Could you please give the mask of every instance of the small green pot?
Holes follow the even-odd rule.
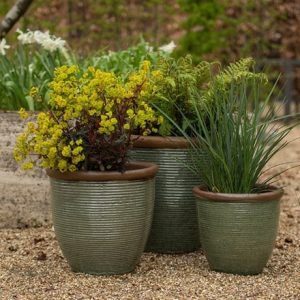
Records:
[[[145,250],[153,252],[177,254],[191,252],[196,250],[200,247],[196,210],[196,206],[192,190],[195,185],[199,184],[199,180],[183,165],[189,158],[188,142],[183,137],[139,137],[134,142],[134,148],[131,152],[131,157],[135,160],[153,162],[160,166],[156,179],[156,190],[153,220],[149,237]]]
[[[261,273],[272,253],[277,233],[280,208],[280,199],[283,194],[283,190],[272,188],[269,192],[258,194],[225,194],[208,192],[199,187],[195,187],[193,191],[196,197],[198,220],[201,244],[211,269],[217,271],[236,274],[247,275],[253,275]]]
[[[135,267],[141,256],[145,246],[151,225],[154,201],[154,177],[158,169],[156,165],[148,163],[135,163],[128,166],[129,170],[124,173],[114,172],[86,172],[62,173],[48,169],[47,173],[50,177],[51,185],[53,221],[57,239],[64,255],[73,271],[100,275],[121,274],[131,272]]]

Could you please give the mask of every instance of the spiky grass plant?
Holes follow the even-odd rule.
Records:
[[[196,123],[189,123],[191,135],[189,135],[177,125],[177,127],[191,144],[191,162],[188,166],[199,178],[199,182],[203,182],[209,191],[225,193],[252,193],[263,192],[281,172],[271,175],[264,174],[266,166],[273,156],[285,147],[289,143],[284,139],[295,125],[286,126],[278,123],[272,112],[272,110],[268,104],[271,98],[274,87],[263,102],[260,94],[262,82],[256,79],[247,79],[238,85],[232,84],[226,93],[221,89],[216,88],[213,93],[214,105],[207,105],[202,111],[195,103],[194,108],[197,115]],[[249,104],[251,104],[253,110],[249,113]]]

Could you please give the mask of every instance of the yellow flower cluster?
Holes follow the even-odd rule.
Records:
[[[156,113],[143,99],[152,94],[153,88],[150,81],[150,76],[158,76],[159,71],[150,73],[150,61],[144,61],[139,71],[132,74],[126,83],[123,83],[115,74],[90,67],[82,76],[78,78],[79,68],[75,66],[68,67],[64,66],[56,70],[54,79],[49,85],[52,91],[50,98],[49,104],[57,110],[64,110],[63,118],[65,122],[72,119],[82,118],[81,122],[88,122],[89,117],[100,117],[99,128],[99,133],[108,135],[114,132],[118,129],[119,120],[117,115],[123,113],[122,108],[127,106],[129,110],[134,108],[134,113],[125,117],[125,122],[122,127],[128,130],[134,126],[138,128],[144,134],[157,131],[155,126],[159,125]],[[84,111],[85,118],[81,115]]]
[[[22,164],[22,168],[26,170],[34,167],[38,161],[40,166],[46,168],[51,168],[60,170],[61,172],[68,171],[73,171],[77,170],[77,164],[85,160],[85,155],[83,154],[82,139],[68,141],[67,137],[65,136],[64,131],[68,129],[68,124],[65,122],[58,123],[51,113],[41,112],[38,116],[36,123],[32,122],[28,122],[24,132],[18,136],[14,150],[14,156],[17,161],[26,161]],[[38,159],[28,161],[27,159],[30,154],[34,154],[37,155]],[[71,151],[69,153],[65,152],[67,148]]]
[[[30,91],[30,96],[32,97],[36,97],[38,95],[39,91],[40,90],[36,87],[32,87]]]
[[[124,148],[129,147],[130,135],[134,130],[138,129],[140,133],[146,135],[157,131],[157,127],[163,122],[163,118],[156,113],[149,105],[146,99],[151,96],[155,89],[150,78],[161,75],[150,71],[150,62],[145,60],[137,72],[131,74],[126,82],[112,73],[89,67],[86,72],[81,72],[78,66],[63,66],[55,70],[53,81],[49,85],[50,91],[49,98],[50,112],[40,112],[35,123],[28,122],[26,129],[17,139],[14,155],[17,161],[24,161],[23,168],[29,169],[36,165],[46,168],[58,169],[62,172],[83,169],[92,161],[100,164],[98,169],[105,169],[106,165],[116,166],[115,161],[124,163],[124,159],[114,157],[112,162],[111,154],[108,153],[106,158],[107,140],[112,148],[124,141]],[[22,118],[28,118],[27,114],[22,108],[20,114]],[[32,155],[36,155],[35,159],[31,159]],[[32,94],[37,93],[34,89]]]
[[[20,118],[24,120],[28,118],[29,117],[29,113],[27,111],[26,112],[24,108],[21,108],[19,112]]]

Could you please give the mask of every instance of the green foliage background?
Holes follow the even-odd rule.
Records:
[[[221,29],[217,30],[216,21],[224,12],[224,4],[217,0],[204,1],[190,0],[192,1],[178,0],[179,3],[183,11],[187,13],[188,17],[183,23],[183,27],[186,31],[186,33],[181,40],[181,47],[178,52],[178,55],[187,52],[199,57],[206,53],[211,53],[216,49],[226,44],[226,37],[228,34],[228,30]]]
[[[192,53],[197,58],[204,57],[213,58],[218,57],[220,60],[228,62],[237,59],[242,56],[253,56],[257,58],[266,57],[278,57],[285,53],[284,46],[280,42],[275,40],[275,36],[281,35],[280,30],[285,27],[282,22],[290,13],[290,6],[284,7],[279,1],[263,0],[259,1],[251,0],[188,0],[177,0],[181,8],[186,14],[186,18],[182,25],[185,32],[181,39],[181,48],[176,52],[180,55],[186,52]]]
[[[80,53],[85,54],[91,51],[106,50],[116,50],[125,49],[137,43],[141,37],[155,45],[159,45],[165,42],[169,42],[169,33],[175,30],[166,28],[173,22],[174,12],[179,9],[174,6],[175,0],[168,0],[164,1],[158,0],[86,0],[82,1],[62,0],[53,0],[49,1],[39,0],[35,0],[27,13],[22,19],[19,25],[23,30],[29,28],[32,30],[48,30],[55,35],[60,36],[67,40],[71,47]],[[0,17],[14,2],[14,0],[5,0],[9,5],[4,5],[0,6]]]
[[[195,64],[204,59],[210,61],[220,61],[227,64],[240,58],[251,56],[259,60],[266,58],[300,59],[300,6],[298,1],[290,0],[167,0],[80,0],[76,1],[70,0],[35,0],[27,13],[16,26],[25,29],[48,31],[67,40],[70,47],[77,54],[79,59],[91,56],[92,65],[96,64],[93,56],[99,57],[99,53],[110,50],[116,51],[137,45],[142,35],[151,46],[159,46],[174,40],[177,45],[175,56],[178,58],[190,53]],[[15,0],[1,0],[0,5],[0,20],[13,4]],[[296,90],[300,92],[300,68],[294,72]],[[285,73],[284,68],[271,66],[269,74]],[[9,44],[14,45],[15,34],[10,33],[7,37]],[[123,62],[117,61],[112,64],[117,68],[125,66]],[[131,61],[125,52],[127,62]]]
[[[300,7],[295,0],[166,0],[80,0],[76,1],[68,0],[35,0],[26,15],[18,25],[23,31],[25,28],[47,30],[68,40],[70,46],[78,52],[84,54],[97,50],[114,50],[125,49],[136,44],[142,35],[145,40],[156,46],[174,40],[178,44],[177,55],[192,54],[194,61],[199,61],[201,57],[212,60],[217,58],[227,62],[236,60],[242,56],[264,57],[299,58],[300,54],[299,48],[300,40],[299,32],[300,26]],[[14,2],[14,0],[1,0],[0,5],[0,19]]]

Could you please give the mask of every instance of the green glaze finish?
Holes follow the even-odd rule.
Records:
[[[244,275],[252,275],[261,273],[271,255],[274,245],[277,233],[280,208],[280,203],[279,199],[261,202],[243,203],[238,203],[216,202],[197,198],[197,210],[201,244],[210,266],[211,270]]]
[[[128,273],[134,269],[143,252],[150,229],[152,217],[154,200],[154,179],[126,181],[105,181],[99,182],[69,181],[59,180],[51,178],[52,204],[54,228],[60,246],[64,255],[73,271],[93,274],[104,275]]]
[[[152,162],[159,165],[159,170],[156,176],[156,190],[153,220],[149,238],[146,247],[146,251],[162,253],[186,253],[197,250],[200,246],[197,220],[196,207],[192,190],[194,186],[199,184],[199,180],[183,165],[181,161],[187,161],[189,153],[187,149],[135,148],[131,153],[131,158],[135,160]]]

